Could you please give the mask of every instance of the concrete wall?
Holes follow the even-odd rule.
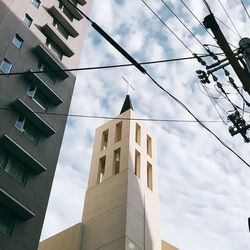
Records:
[[[84,224],[80,223],[71,227],[52,237],[51,237],[44,241],[40,243],[38,250],[80,250],[81,246],[81,241],[83,233],[83,225]]]
[[[179,249],[173,246],[165,241],[162,240],[162,250],[179,250]]]
[[[0,135],[6,134],[12,139],[24,150],[48,169],[40,174],[35,174],[31,171],[25,186],[20,184],[0,167],[0,187],[20,203],[29,209],[35,214],[34,218],[25,221],[17,217],[15,223],[11,236],[0,232],[0,250],[36,250],[38,245],[53,179],[63,136],[66,123],[68,117],[49,114],[48,113],[68,114],[75,81],[75,75],[69,73],[69,77],[65,79],[58,78],[56,83],[54,84],[45,77],[45,74],[39,75],[51,90],[57,94],[64,102],[56,106],[51,103],[46,113],[27,95],[27,91],[31,85],[31,81],[21,75],[13,76],[0,76]],[[38,10],[34,7],[30,0],[0,0],[0,64],[5,57],[11,62],[13,66],[10,72],[23,72],[29,69],[36,71],[39,60],[39,56],[34,52],[34,48],[39,44],[43,44],[49,55],[50,52],[43,43],[44,37],[36,25],[43,25],[45,21],[52,22],[52,18],[48,13],[46,8],[59,1],[44,0]],[[20,131],[15,128],[15,124],[19,113],[12,105],[19,97],[34,113],[38,112],[39,117],[53,128],[57,132],[49,137],[42,132],[37,144],[31,143]],[[63,67],[76,67],[79,60],[84,28],[82,20],[77,28],[80,34],[78,37],[69,41],[76,51],[76,55],[61,62],[55,58],[53,59]],[[17,49],[11,42],[16,33],[23,38],[24,42],[21,48]],[[21,21],[27,12],[33,19],[33,23],[29,29]]]

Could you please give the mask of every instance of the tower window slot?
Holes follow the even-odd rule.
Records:
[[[135,135],[136,143],[140,145],[141,143],[141,128],[136,122],[136,134]]]
[[[105,150],[107,148],[108,142],[108,130],[105,130],[102,134],[102,135],[101,150]]]
[[[121,149],[119,148],[114,151],[113,164],[113,171],[114,175],[118,174],[120,171],[120,157]]]
[[[103,181],[103,179],[105,171],[106,160],[106,156],[105,156],[101,158],[100,157],[99,163],[98,176],[97,181],[98,183],[102,183]]]
[[[117,142],[121,140],[122,136],[122,122],[120,122],[116,124],[116,129],[115,142]]]
[[[135,175],[140,178],[140,172],[141,162],[141,158],[140,154],[136,149],[135,154]]]
[[[152,156],[152,141],[151,137],[147,135],[147,153],[151,158]]]
[[[147,163],[147,187],[153,191],[153,179],[152,166],[148,161]]]

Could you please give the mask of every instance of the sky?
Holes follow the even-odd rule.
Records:
[[[182,122],[158,122],[146,121],[147,125],[156,137],[158,155],[160,200],[161,206],[161,238],[183,250],[237,250],[250,249],[250,237],[247,220],[250,215],[250,168],[221,144],[207,131],[195,122],[185,122],[194,120],[183,108],[160,89],[147,77],[134,67],[125,67],[104,70],[92,70],[79,72],[77,79],[71,106],[70,113],[75,114],[116,117],[119,113],[126,95],[126,86],[121,76],[128,78],[135,89],[130,93],[136,115],[139,118],[178,120]],[[94,0],[90,16],[128,52],[139,62],[188,57],[192,56],[191,52],[203,55],[208,53],[204,48],[167,9],[161,0],[145,0],[179,38],[183,41],[184,45],[148,10],[141,0],[108,0],[102,1]],[[47,212],[41,239],[45,239],[81,221],[85,193],[87,186],[95,128],[108,121],[103,119],[80,118],[70,117],[68,120]],[[180,100],[202,121],[211,121],[204,124],[208,127],[244,159],[249,163],[249,146],[239,134],[233,137],[228,132],[227,116],[233,108],[216,89],[212,80],[206,89],[200,84],[195,71],[206,68],[193,59],[144,66],[150,75],[168,91]],[[237,48],[241,37],[250,36],[249,24],[250,20],[244,11],[240,0],[220,0],[232,19],[237,32],[217,0],[208,0],[211,10],[225,24],[219,24],[228,41]],[[120,54],[89,26],[79,67],[111,65],[127,63],[126,59]],[[164,0],[203,44],[210,44],[209,48],[215,53],[221,52],[215,41],[189,12],[180,0]],[[209,12],[202,0],[183,0],[201,22]],[[233,102],[242,108],[242,100],[233,88],[229,86],[222,70],[215,73]],[[240,81],[235,75],[231,67],[226,67],[248,101],[250,97],[242,90]],[[208,65],[215,62],[210,56],[204,59]],[[244,113],[240,110],[246,121],[250,119],[246,109]],[[215,109],[207,93],[211,93],[214,97]],[[250,12],[250,1],[244,0],[245,4]]]

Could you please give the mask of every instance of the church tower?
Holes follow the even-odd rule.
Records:
[[[160,240],[160,227],[157,171],[156,156],[156,152],[153,135],[145,125],[140,120],[136,120],[129,94],[127,95],[122,108],[120,115],[104,124],[96,129],[87,191],[86,192],[82,222],[45,241],[41,242],[39,250],[106,250],[146,250],[177,249]],[[75,246],[69,244],[69,240]]]
[[[84,229],[83,244],[86,250],[99,249],[115,250],[120,249],[140,249],[157,250],[161,248],[160,243],[159,206],[157,184],[158,186],[157,176],[156,155],[153,136],[143,123],[133,118],[135,118],[131,101],[129,96],[127,95],[120,115],[114,119],[104,124],[96,130],[89,180],[85,200],[83,218]]]

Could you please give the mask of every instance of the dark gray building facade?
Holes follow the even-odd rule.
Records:
[[[80,52],[82,47],[85,28],[83,18],[77,10],[65,0],[0,0],[0,73],[5,75],[0,75],[0,250],[33,250],[37,249],[56,167],[67,118],[64,114],[68,113],[76,77],[73,73],[61,71],[62,69],[77,67],[80,57]],[[73,0],[76,5],[88,12],[89,7],[85,0]],[[27,72],[24,74],[10,75],[15,72]],[[46,73],[40,73],[36,71],[51,71]]]

